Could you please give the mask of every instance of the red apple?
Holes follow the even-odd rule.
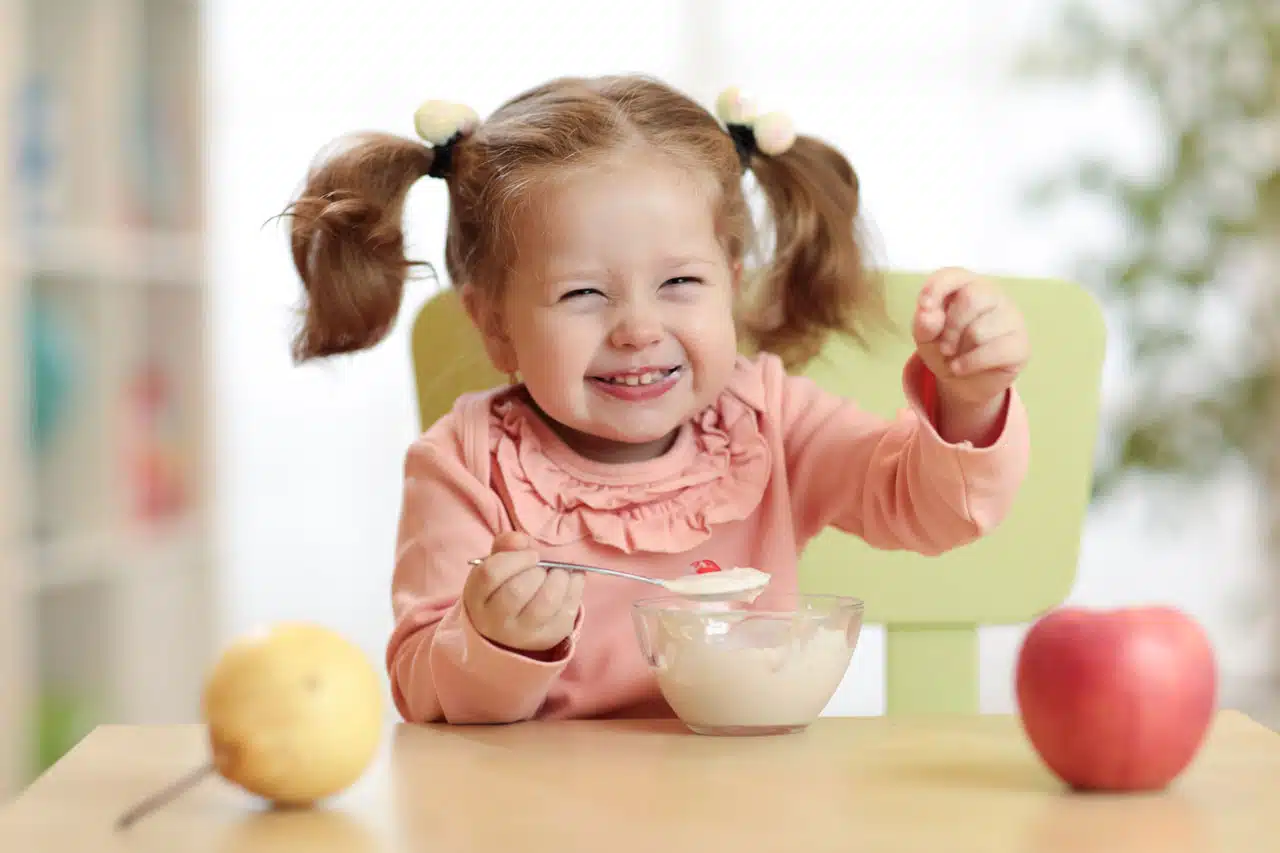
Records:
[[[1033,625],[1021,644],[1016,667],[1016,694],[1023,731],[1048,768],[1071,787],[1081,790],[1136,791],[1163,789],[1186,768],[1200,748],[1212,720],[1216,705],[1217,675],[1215,658],[1206,634],[1194,619],[1174,608],[1154,606],[1101,610],[1067,606],[1046,614]]]

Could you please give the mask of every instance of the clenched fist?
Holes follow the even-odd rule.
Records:
[[[1023,317],[1011,300],[990,280],[963,269],[945,268],[932,274],[921,289],[913,321],[913,335],[921,358],[937,378],[940,394],[952,402],[970,406],[982,406],[1002,397],[1026,365],[1029,357],[1029,341]]]
[[[468,617],[479,632],[494,643],[514,650],[532,653],[543,652],[554,648],[571,634],[582,600],[585,579],[582,573],[556,569],[543,569],[537,565],[538,556],[528,536],[522,533],[502,533],[495,538],[490,555],[471,570],[464,585],[462,597]]]

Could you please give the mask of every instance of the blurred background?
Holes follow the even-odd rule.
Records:
[[[1280,593],[1280,304],[1280,5],[1273,0],[1095,0],[901,0],[891,3],[637,1],[443,4],[393,0],[0,0],[0,694],[0,792],[26,783],[97,723],[194,721],[203,669],[228,637],[281,618],[315,619],[346,633],[380,663],[390,624],[389,588],[404,450],[417,432],[405,322],[374,352],[298,369],[287,358],[299,290],[278,215],[320,148],[346,132],[372,127],[412,136],[412,111],[427,97],[464,101],[484,115],[516,92],[553,75],[637,71],[665,77],[710,105],[721,87],[737,84],[844,149],[859,172],[880,264],[921,271],[952,263],[995,274],[1071,277],[1092,289],[1106,305],[1111,332],[1096,492],[1071,601],[1101,606],[1165,601],[1202,621],[1220,655],[1223,703],[1277,723]],[[872,625],[828,714],[882,712],[882,637]],[[995,626],[982,631],[982,702],[985,711],[1012,710],[1011,667],[1024,626]],[[411,256],[441,263],[444,188],[424,181],[412,191],[406,222]],[[402,321],[439,285],[427,278],[410,287]]]

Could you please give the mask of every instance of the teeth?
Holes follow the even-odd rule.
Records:
[[[674,372],[674,371],[650,371],[643,374],[634,374],[623,377],[610,378],[603,380],[611,384],[619,384],[631,386],[640,386],[652,384],[666,378]]]

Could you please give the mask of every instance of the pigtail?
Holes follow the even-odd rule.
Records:
[[[869,268],[858,233],[860,206],[859,178],[841,152],[817,138],[796,135],[784,113],[770,113],[756,117],[752,105],[733,90],[726,90],[716,108],[729,129],[744,165],[751,170],[768,203],[771,235],[770,263],[748,281],[749,307],[742,321],[746,336],[758,349],[778,354],[790,369],[801,367],[819,353],[830,332],[846,334],[865,347],[870,329],[888,325],[880,279]]]
[[[779,354],[790,368],[802,365],[818,354],[828,333],[845,333],[865,346],[867,330],[885,319],[885,309],[878,281],[867,267],[856,229],[859,210],[858,176],[840,152],[818,140],[802,136],[781,156],[754,155],[750,167],[768,202],[773,233],[771,262],[761,273],[754,295],[760,308],[751,319],[749,329],[759,348]]]
[[[295,363],[367,348],[379,342],[391,328],[398,313],[408,269],[416,264],[405,259],[401,219],[407,191],[419,179],[430,172],[435,158],[431,147],[391,134],[363,134],[311,170],[302,192],[284,213],[291,217],[290,239],[294,264],[305,289],[301,326],[291,346]]]

